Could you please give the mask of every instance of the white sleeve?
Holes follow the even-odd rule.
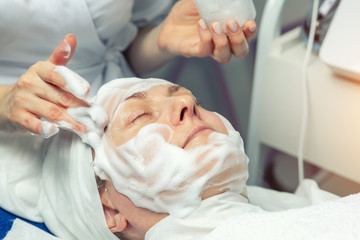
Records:
[[[140,27],[144,26],[150,23],[153,24],[157,24],[165,18],[170,10],[172,6],[174,1],[172,0],[135,0],[134,3],[132,15],[132,22],[136,24],[139,28]]]
[[[38,204],[42,167],[42,153],[41,148],[43,139],[36,136],[21,134],[7,134],[0,131],[0,206],[6,210],[12,213],[30,220],[38,222],[42,221],[37,208]]]

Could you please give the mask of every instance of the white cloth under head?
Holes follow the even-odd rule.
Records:
[[[199,207],[194,210],[186,217],[180,218],[170,215],[159,222],[150,229],[146,234],[145,239],[148,240],[164,240],[168,239],[175,240],[188,240],[201,239],[217,228],[219,226],[227,219],[234,216],[240,216],[245,213],[252,212],[262,212],[262,208],[250,204],[246,198],[238,194],[230,192],[226,192],[221,194],[211,197],[202,201]]]
[[[360,239],[360,193],[359,193],[339,199],[327,201],[302,208],[273,212],[247,213],[240,215],[234,216],[225,221],[209,234],[200,240],[212,240],[239,239],[239,236],[244,239],[256,240],[260,239],[275,240],[281,239],[304,240],[336,240],[340,239],[355,240]]]
[[[281,192],[256,186],[248,186],[248,195],[250,202],[249,204],[243,196],[229,192],[224,193],[204,200],[198,208],[185,218],[176,218],[170,216],[162,220],[151,228],[147,233],[145,237],[146,240],[165,240],[169,239],[176,240],[219,240],[250,239],[283,239],[285,235],[287,239],[334,239],[342,234],[344,239],[351,239],[355,231],[356,235],[359,224],[355,220],[358,215],[350,216],[346,220],[348,233],[337,227],[344,219],[333,219],[337,216],[344,216],[341,210],[323,210],[325,206],[334,207],[338,205],[347,211],[355,210],[359,208],[360,204],[358,200],[351,201],[350,205],[346,207],[346,202],[338,202],[339,197],[333,194],[321,190],[313,180],[305,179],[299,186],[295,194],[285,192]],[[333,212],[331,219],[324,220],[324,216],[329,216],[329,212]],[[325,229],[321,232],[317,232],[316,226],[320,226]],[[331,232],[331,234],[324,234],[325,238],[318,237],[325,232]],[[317,204],[328,201],[328,203],[323,204]],[[331,227],[331,230],[324,230]],[[352,226],[352,221],[356,222]],[[249,231],[246,226],[250,226]],[[262,229],[266,229],[265,234]],[[310,208],[311,205],[316,205]]]

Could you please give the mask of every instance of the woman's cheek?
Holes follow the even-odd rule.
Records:
[[[203,109],[200,114],[201,114],[201,118],[216,131],[220,133],[227,134],[228,136],[228,132],[224,124],[218,115],[213,112],[208,111]]]

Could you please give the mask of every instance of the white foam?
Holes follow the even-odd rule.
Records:
[[[70,92],[77,97],[85,101],[90,91],[90,84],[78,74],[63,66],[56,66],[54,70],[56,72],[65,80],[66,84],[64,88],[66,90]]]
[[[90,107],[72,108],[67,110],[70,116],[71,116],[77,121],[81,123],[86,126],[86,133],[81,132],[77,132],[80,137],[81,137],[82,141],[88,144],[94,148],[98,145],[104,132],[104,129],[107,125],[109,121],[106,113],[103,107],[95,104],[91,104]],[[72,127],[71,128],[72,131],[76,131]]]
[[[47,121],[42,121],[42,125],[41,125],[42,127],[40,135],[45,138],[48,138],[54,135],[59,132],[59,128],[54,124]]]
[[[115,147],[104,137],[102,143],[95,150],[96,157],[94,164],[95,171],[100,178],[112,181],[117,191],[129,197],[136,206],[146,208],[158,212],[165,212],[177,217],[185,217],[201,204],[203,193],[211,189],[216,189],[220,192],[224,190],[246,195],[247,166],[248,160],[245,154],[241,149],[241,137],[233,132],[230,136],[218,133],[210,134],[209,144],[187,151],[168,143],[168,137],[172,135],[172,130],[165,124],[150,124],[141,129],[137,135],[129,141],[119,147]],[[228,172],[226,177],[220,177],[223,172]]]
[[[80,99],[85,101],[89,103],[89,107],[70,108],[66,110],[72,118],[86,126],[86,132],[80,132],[73,128],[71,124],[65,121],[61,121],[57,123],[55,127],[64,129],[72,131],[78,134],[81,138],[83,142],[88,144],[93,147],[97,145],[101,138],[103,134],[105,126],[108,124],[108,117],[103,107],[97,104],[91,103],[87,101],[87,97],[90,91],[90,86],[88,82],[80,76],[74,72],[67,68],[63,66],[56,66],[55,70],[65,81],[67,85],[63,88],[70,92]],[[46,124],[43,128],[43,132],[50,136],[51,133],[53,135],[57,133]],[[46,130],[49,128],[51,130]]]
[[[71,47],[67,41],[65,40],[67,39],[62,40],[64,41],[64,45],[62,45],[62,49],[60,49],[68,54],[63,57],[67,59],[70,57],[71,53]]]

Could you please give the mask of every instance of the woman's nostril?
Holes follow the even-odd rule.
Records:
[[[184,117],[185,113],[185,112],[187,108],[186,107],[182,109],[180,115],[180,121],[182,121]]]

